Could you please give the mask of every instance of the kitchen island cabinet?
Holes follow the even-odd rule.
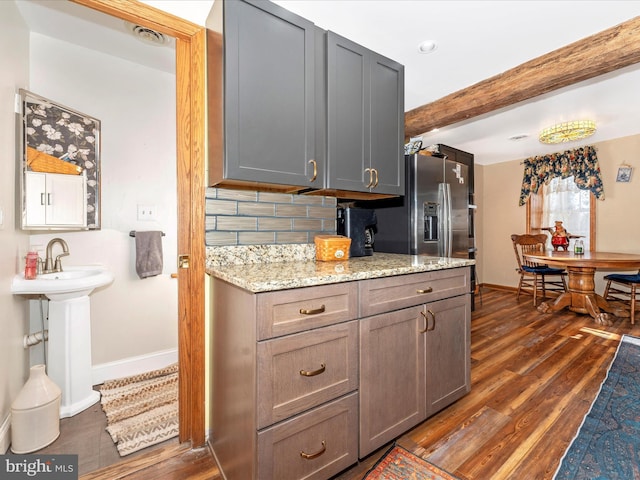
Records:
[[[211,340],[212,356],[211,447],[226,479],[328,479],[468,392],[469,385],[470,341],[469,260],[433,258],[391,254],[376,254],[373,258],[334,262],[295,262],[214,266],[206,269],[212,277],[212,319]]]

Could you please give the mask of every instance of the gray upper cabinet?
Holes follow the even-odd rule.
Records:
[[[404,186],[403,152],[404,132],[404,71],[403,66],[321,28],[272,2],[251,0],[215,1],[207,22],[207,49],[209,186],[290,192],[314,191],[341,196],[345,191],[369,194],[403,195]]]
[[[222,2],[222,12],[212,12],[208,20],[208,48],[210,184],[250,185],[254,182],[277,185],[321,188],[324,184],[324,165],[315,158],[315,28],[312,23],[270,2],[247,1]]]
[[[404,133],[404,67],[397,63],[332,32],[327,32],[327,142],[328,188],[332,189],[383,194],[404,195],[403,143]]]

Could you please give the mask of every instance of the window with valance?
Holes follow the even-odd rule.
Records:
[[[595,198],[604,200],[604,192],[596,153],[593,147],[588,146],[576,150],[544,156],[533,157],[525,160],[523,184],[520,199],[520,205],[527,204],[527,233],[542,233],[554,225],[554,221],[562,221],[570,234],[583,237],[586,250],[595,250]]]
[[[596,199],[604,200],[604,192],[599,165],[595,148],[590,145],[573,150],[529,158],[524,161],[524,173],[522,187],[519,202],[520,206],[525,205],[531,193],[537,193],[541,185],[548,184],[554,178],[559,177],[564,179],[573,176],[575,184],[579,189],[591,191]]]

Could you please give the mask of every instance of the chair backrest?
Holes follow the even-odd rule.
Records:
[[[523,253],[544,253],[546,247],[547,235],[545,234],[513,234],[511,237],[515,254],[518,262],[518,271],[521,271],[523,266],[527,266],[531,267],[540,266],[540,264],[526,260],[523,256]]]

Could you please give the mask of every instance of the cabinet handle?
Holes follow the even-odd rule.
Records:
[[[319,307],[320,308],[312,309],[301,309],[300,308],[299,313],[303,315],[313,315],[325,312],[325,306],[324,304]]]
[[[433,289],[432,287],[428,287],[424,289],[420,289],[416,290],[417,295],[418,294],[423,294],[430,293],[434,290]]]
[[[318,370],[310,371],[300,370],[300,372],[299,372],[301,376],[309,377],[316,376],[323,373],[326,369],[326,366],[323,362]]]
[[[436,318],[435,314],[431,310],[427,310],[428,314],[429,313],[433,320],[433,324],[432,328],[428,328],[428,321],[427,324],[427,329],[428,331],[432,331],[435,330],[436,324]]]
[[[326,443],[324,440],[321,442],[322,446],[322,447],[318,452],[310,454],[303,452],[305,451],[300,451],[300,456],[305,459],[308,460],[314,459],[325,453],[326,449]]]
[[[377,169],[371,169],[375,176],[375,179],[373,184],[372,187],[373,188],[377,187],[378,183],[378,173]]]
[[[429,323],[428,319],[426,315],[422,310],[420,313],[424,318],[425,320],[425,329],[421,330],[419,330],[419,333],[426,333],[428,330],[428,323]]]
[[[373,171],[371,168],[367,168],[363,171],[366,173],[369,173],[369,181],[366,187],[369,188],[372,186],[373,182]]]
[[[52,204],[51,199],[51,195],[49,192],[47,195],[47,205],[51,205]]]
[[[312,178],[308,181],[312,182],[316,180],[317,176],[317,162],[313,159],[312,159],[307,162],[313,166],[313,171]]]
[[[45,206],[45,193],[41,193],[41,205]]]
[[[429,319],[426,314],[422,311],[420,312],[421,314],[424,318],[426,323],[425,328],[424,330],[420,330],[419,333],[426,333],[427,331],[431,331],[435,329],[436,320],[435,315],[431,310],[427,310],[427,312],[431,317],[433,320],[433,324],[432,328],[429,328]]]

